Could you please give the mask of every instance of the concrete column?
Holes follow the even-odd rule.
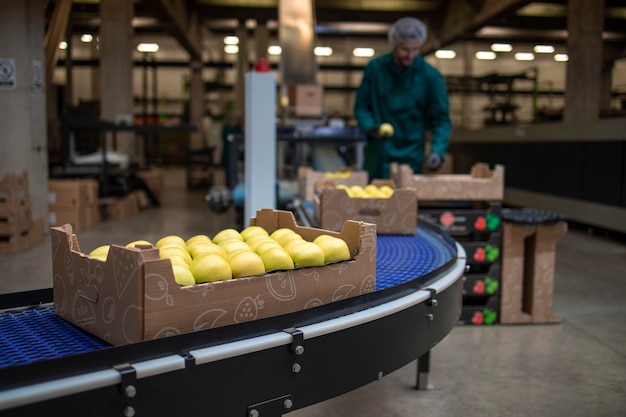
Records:
[[[125,0],[102,0],[100,4],[101,25],[100,34],[100,50],[101,106],[100,115],[103,120],[115,122],[118,115],[133,115],[133,85],[132,80],[134,40],[133,35],[132,20],[134,11],[133,2]],[[133,157],[137,155],[136,137],[133,133],[123,132],[117,134],[117,150]],[[110,137],[107,145],[111,147]]]
[[[99,100],[101,96],[100,92],[101,84],[100,69],[98,66],[94,66],[91,70],[91,96],[92,100]],[[100,59],[99,42],[99,35],[94,35],[94,39],[91,45],[91,58],[98,60]]]
[[[471,112],[470,104],[471,100],[470,92],[465,90],[464,85],[460,101],[460,113],[461,117],[460,124],[461,128],[467,129],[471,127],[471,120],[470,116]],[[474,54],[474,46],[472,42],[465,42],[463,52],[463,60],[464,76],[470,79],[474,76],[473,72]]]
[[[602,66],[601,78],[600,91],[600,113],[608,113],[612,110],[611,105],[612,95],[613,73],[613,69],[615,61],[611,59],[605,59]]]
[[[258,25],[255,29],[254,35],[255,45],[255,59],[257,60],[260,58],[267,58],[267,49],[269,45],[269,32],[267,26],[263,25]]]
[[[0,125],[2,129],[0,136],[0,177],[7,173],[21,174],[26,170],[29,175],[29,190],[32,213],[47,218],[47,190],[48,168],[46,109],[44,33],[44,0],[26,0],[22,1],[0,1]]]
[[[596,120],[599,118],[603,57],[603,44],[602,35],[604,19],[605,0],[568,0],[568,51],[569,59],[567,67],[567,72],[564,117],[564,122]]]
[[[206,146],[203,126],[204,109],[204,101],[205,93],[204,84],[202,78],[202,62],[199,60],[192,60],[190,70],[191,69],[189,99],[190,124],[196,127],[198,131],[190,133],[190,141],[189,146],[190,150],[198,150],[203,148]]]
[[[235,88],[234,86],[235,98],[234,109],[241,114],[244,115],[245,111],[245,75],[248,71],[249,67],[248,50],[248,32],[245,25],[240,25],[236,33],[239,39],[239,50],[237,64],[236,63],[237,71],[237,78]]]

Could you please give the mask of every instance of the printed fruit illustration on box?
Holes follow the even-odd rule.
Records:
[[[164,236],[154,244],[144,240],[131,242],[126,246],[144,245],[157,247],[161,258],[170,260],[176,282],[182,286],[240,278],[241,277],[256,276],[275,271],[323,265],[349,260],[353,257],[344,239],[326,234],[322,234],[312,241],[307,241],[294,230],[287,228],[280,228],[270,234],[260,226],[252,225],[240,231],[230,228],[221,230],[211,238],[206,235],[195,235],[186,240],[179,236],[173,235]],[[104,262],[107,256],[110,245],[102,245],[90,252],[89,256]]]
[[[500,252],[499,248],[492,245],[488,244],[484,247],[480,247],[476,249],[473,255],[473,259],[478,262],[495,262],[499,258]]]
[[[485,294],[492,295],[498,290],[499,286],[498,281],[487,276],[484,280],[477,280],[472,288],[473,293],[479,295]]]
[[[475,325],[479,325],[483,324],[486,325],[490,325],[495,323],[497,318],[497,312],[494,310],[489,308],[485,308],[481,311],[477,311],[473,314],[471,319],[471,323]]]
[[[499,227],[500,223],[500,219],[498,216],[488,212],[485,216],[478,216],[474,223],[474,228],[478,231],[485,231],[483,230],[494,231]]]

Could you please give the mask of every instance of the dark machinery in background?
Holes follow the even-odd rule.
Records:
[[[141,167],[127,155],[117,152],[118,132],[131,132],[144,135],[144,140],[157,133],[164,132],[191,132],[196,130],[194,126],[172,126],[150,125],[116,124],[108,121],[89,119],[65,119],[61,125],[60,144],[57,151],[59,158],[49,166],[49,178],[94,178],[98,180],[100,188],[100,198],[123,196],[134,190],[140,189],[145,191],[152,204],[158,206],[160,203],[143,181],[136,174]]]
[[[277,164],[276,207],[283,209],[292,209],[291,205],[298,194],[297,171],[299,166],[311,166],[317,171],[334,171],[352,167],[356,169],[361,169],[363,158],[363,151],[366,141],[366,137],[357,127],[347,127],[339,128],[327,126],[319,126],[304,132],[294,127],[279,127],[276,136],[278,152]],[[228,137],[230,149],[226,176],[227,182],[226,187],[219,185],[215,185],[210,188],[206,197],[207,202],[211,210],[216,213],[223,213],[232,203],[236,210],[238,223],[243,222],[243,208],[245,200],[244,169],[244,149],[245,133],[243,134],[233,134]]]

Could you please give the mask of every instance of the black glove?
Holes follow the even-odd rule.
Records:
[[[431,171],[435,171],[440,168],[441,165],[443,161],[442,157],[437,153],[431,153],[428,158],[427,161],[427,168]]]

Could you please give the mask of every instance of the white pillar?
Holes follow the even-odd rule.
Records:
[[[256,211],[265,208],[275,208],[276,200],[276,81],[273,73],[247,73],[245,79],[245,191],[244,214],[244,226],[248,227],[250,217],[256,216]]]

